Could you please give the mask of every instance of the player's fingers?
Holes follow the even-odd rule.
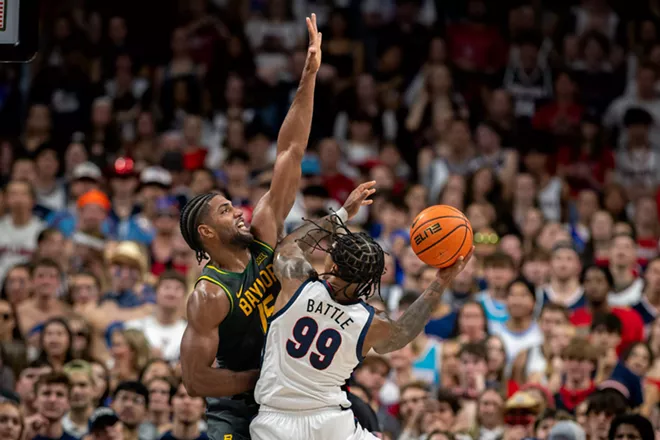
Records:
[[[318,32],[317,44],[320,46],[322,42],[322,33],[320,32]]]
[[[315,31],[318,32],[317,22],[317,18],[315,13],[312,13],[311,18],[312,16],[312,20],[313,26]]]
[[[376,183],[376,181],[374,180],[370,181],[369,181],[362,184],[360,185],[364,188],[369,188],[373,187]]]
[[[316,33],[314,30],[314,28],[311,21],[309,17],[306,18],[306,23],[310,39],[310,43],[315,40]]]
[[[370,205],[373,203],[373,200],[372,200],[366,199],[368,200],[364,200],[362,203],[363,206]]]

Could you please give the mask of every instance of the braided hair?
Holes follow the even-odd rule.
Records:
[[[187,202],[182,211],[180,217],[180,227],[183,237],[190,248],[195,252],[198,263],[200,263],[208,256],[204,248],[198,230],[200,221],[208,211],[208,204],[213,197],[217,195],[216,193],[205,193],[197,196]]]
[[[380,296],[380,281],[385,269],[385,253],[379,244],[370,236],[363,232],[355,233],[349,230],[339,217],[333,214],[329,217],[333,227],[331,231],[310,220],[305,220],[316,225],[315,229],[309,231],[307,235],[300,240],[314,249],[328,253],[336,266],[336,270],[328,274],[335,276],[348,283],[357,285],[354,294],[355,298],[363,297],[367,299],[376,293]],[[318,232],[326,232],[325,236],[320,239],[314,238]],[[329,238],[329,245],[323,245],[324,238]],[[311,244],[305,240],[312,240]]]

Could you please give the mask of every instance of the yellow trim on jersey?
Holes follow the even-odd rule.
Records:
[[[274,253],[274,249],[269,245],[264,242],[261,241],[257,239],[254,239],[255,242],[261,245],[266,248],[270,251]]]
[[[210,277],[205,275],[203,275],[199,277],[198,282],[201,280],[205,280],[217,285],[223,289],[226,293],[230,303],[230,312],[233,310],[234,306],[234,300],[227,287],[222,283],[221,282]]]
[[[215,266],[209,264],[205,267],[207,267],[221,274],[225,275],[229,275],[230,273],[215,267]]]

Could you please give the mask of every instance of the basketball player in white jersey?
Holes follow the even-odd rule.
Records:
[[[372,204],[368,197],[375,192],[373,181],[362,184],[350,194],[343,208],[317,222],[308,222],[283,240],[275,250],[274,271],[282,286],[267,331],[260,376],[255,389],[255,399],[260,405],[259,413],[250,426],[251,440],[360,440],[377,438],[356,423],[346,394],[341,388],[355,368],[372,347],[379,354],[392,352],[405,346],[421,332],[440,299],[445,288],[463,267],[469,256],[449,268],[439,270],[436,279],[396,322],[378,313],[363,301],[378,290],[384,267],[384,252],[372,238],[364,233],[351,233],[343,223],[356,214],[361,206]],[[324,273],[319,275],[305,257],[306,253],[319,250],[327,253]]]

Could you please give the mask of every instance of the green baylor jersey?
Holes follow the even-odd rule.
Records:
[[[204,280],[220,287],[226,292],[230,305],[229,313],[219,327],[219,344],[216,356],[218,367],[236,371],[242,371],[259,368],[264,339],[268,324],[268,318],[272,315],[276,297],[281,287],[273,272],[273,264],[274,250],[268,245],[255,239],[249,248],[251,255],[250,261],[242,273],[228,272],[209,264],[205,266],[198,281]]]

